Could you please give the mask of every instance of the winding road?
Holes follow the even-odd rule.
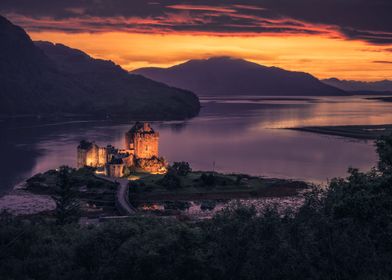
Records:
[[[130,204],[128,196],[129,194],[128,182],[130,182],[126,179],[123,179],[107,177],[103,176],[96,176],[102,179],[110,181],[116,183],[118,181],[119,185],[116,192],[116,197],[115,201],[116,203],[116,207],[121,214],[122,215],[127,216],[135,214],[138,210]]]

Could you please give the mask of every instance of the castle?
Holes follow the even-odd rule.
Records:
[[[112,177],[123,177],[133,172],[145,172],[157,174],[161,174],[166,173],[168,164],[164,159],[158,156],[159,146],[159,133],[155,132],[149,123],[143,123],[137,122],[125,135],[125,149],[118,149],[110,145],[104,147],[100,147],[93,142],[81,141],[77,149],[77,167],[80,168],[87,166],[96,168],[97,172]]]

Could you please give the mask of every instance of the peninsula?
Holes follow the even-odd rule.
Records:
[[[80,204],[81,212],[81,217],[91,219],[105,219],[105,217],[112,217],[144,214],[156,216],[187,216],[193,218],[206,217],[212,217],[215,212],[239,199],[246,201],[262,201],[266,202],[288,200],[289,205],[300,205],[303,200],[301,193],[309,188],[309,184],[302,181],[261,177],[242,174],[224,174],[213,171],[194,171],[188,162],[173,162],[170,166],[167,160],[159,155],[159,144],[160,134],[147,122],[136,122],[129,130],[124,133],[124,147],[119,148],[109,145],[102,147],[91,141],[82,140],[76,149],[76,168],[63,166],[55,170],[50,170],[41,174],[37,174],[25,182],[24,191],[36,195],[56,198],[62,195],[61,182],[65,176],[72,194]],[[46,209],[49,214],[55,211],[54,204],[48,202],[51,208]]]

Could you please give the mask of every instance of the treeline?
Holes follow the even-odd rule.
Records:
[[[380,158],[379,166],[366,174],[354,169],[350,169],[348,178],[332,180],[328,189],[315,189],[307,195],[306,202],[297,212],[278,213],[273,207],[257,214],[255,209],[240,206],[225,210],[210,220],[190,223],[156,218],[134,218],[128,221],[116,222],[87,227],[81,227],[73,223],[62,226],[39,218],[16,218],[3,214],[0,220],[0,279],[201,279],[370,279],[392,279],[392,138],[383,138],[376,142]]]

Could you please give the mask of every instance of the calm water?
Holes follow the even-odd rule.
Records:
[[[366,170],[375,165],[377,159],[372,141],[358,141],[340,137],[329,136],[286,130],[280,128],[310,125],[381,124],[392,123],[392,104],[357,97],[276,99],[270,98],[237,98],[206,99],[202,101],[203,108],[199,117],[185,122],[161,122],[153,123],[153,127],[160,132],[160,154],[170,161],[189,161],[194,169],[203,170],[212,170],[215,161],[215,170],[226,172],[239,172],[278,177],[304,179],[316,182],[324,182],[328,179],[338,176],[344,176],[348,167],[351,166]],[[131,119],[120,122],[110,121],[81,121],[70,119],[49,122],[42,120],[26,121],[0,122],[1,133],[0,138],[0,192],[8,191],[15,184],[36,173],[63,165],[76,166],[76,146],[81,139],[93,140],[102,145],[113,144],[122,148],[124,134],[132,124]]]

